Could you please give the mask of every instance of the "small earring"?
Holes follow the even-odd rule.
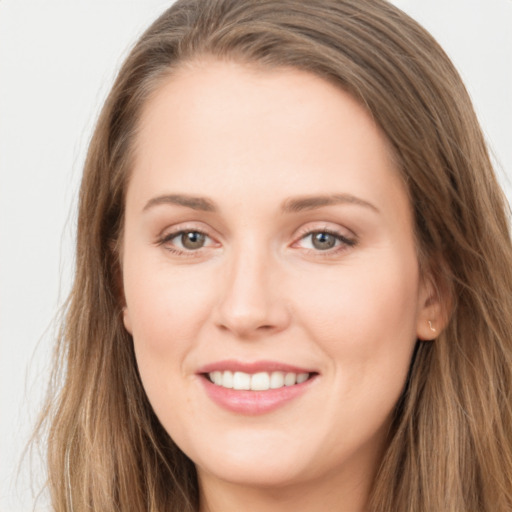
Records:
[[[434,328],[431,321],[429,319],[428,323],[430,328],[432,332],[436,333],[437,332],[436,328]]]

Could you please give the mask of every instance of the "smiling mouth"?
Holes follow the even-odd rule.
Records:
[[[294,386],[301,384],[309,380],[317,374],[315,373],[302,373],[275,371],[271,372],[260,372],[251,374],[239,371],[215,371],[203,374],[211,383],[223,388],[237,390],[264,391]]]

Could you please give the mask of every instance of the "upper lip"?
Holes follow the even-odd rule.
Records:
[[[207,364],[199,368],[197,372],[199,374],[205,374],[217,371],[223,371],[242,372],[250,374],[261,372],[270,372],[279,371],[291,373],[316,373],[314,370],[285,363],[274,361],[267,361],[263,360],[251,362],[247,362],[234,360],[224,360]]]

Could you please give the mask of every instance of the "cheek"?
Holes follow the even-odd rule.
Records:
[[[418,310],[418,275],[416,259],[412,258],[377,258],[373,261],[366,261],[363,265],[332,269],[328,274],[303,277],[302,285],[296,292],[297,317],[309,334],[334,361],[350,362],[348,367],[358,369],[358,381],[364,372],[373,372],[384,375],[402,368],[401,374],[407,370],[411,351],[414,345]]]
[[[209,291],[203,287],[196,286],[195,279],[182,272],[170,272],[168,266],[156,264],[134,265],[128,259],[124,267],[124,281],[127,310],[130,317],[135,355],[141,379],[148,398],[156,414],[169,431],[181,432],[180,422],[182,417],[192,413],[193,408],[187,395],[183,393],[183,378],[187,376],[184,363],[200,337],[199,332],[209,311]]]
[[[128,260],[125,264],[124,275],[124,283],[127,312],[129,316],[135,345],[153,352],[158,357],[163,356],[171,350],[176,350],[181,342],[187,342],[193,338],[210,309],[211,295],[209,288],[199,276],[184,272],[170,272],[166,266],[157,264],[133,267]]]

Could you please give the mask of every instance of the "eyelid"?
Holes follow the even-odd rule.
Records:
[[[197,233],[203,235],[208,239],[213,240],[211,236],[204,232],[196,229],[180,229],[180,230],[168,233],[162,237],[161,242],[165,243],[170,241],[186,233]]]
[[[324,222],[320,223],[317,222],[313,223],[308,223],[302,226],[297,230],[293,236],[296,241],[304,237],[313,233],[323,232],[331,234],[342,237],[347,239],[356,240],[357,238],[356,234],[348,228],[330,223]]]
[[[156,245],[164,246],[168,250],[176,254],[191,256],[198,256],[206,250],[223,245],[218,241],[218,237],[214,236],[211,229],[202,225],[198,226],[196,222],[184,222],[173,226],[167,227],[161,231],[156,240]],[[303,247],[302,249],[311,253],[317,256],[331,256],[337,253],[354,247],[358,242],[358,236],[350,230],[344,227],[327,223],[309,223],[299,228],[293,236],[293,241],[289,246],[293,248],[300,248],[300,243],[309,236],[319,233],[326,233],[335,237],[338,240],[334,247],[325,250],[314,248],[309,248]],[[172,243],[173,239],[187,232],[196,232],[205,236],[209,241],[203,246],[197,249],[191,249],[181,248]]]
[[[356,234],[346,228],[343,228],[339,226],[335,227],[324,223],[320,225],[316,224],[317,225],[308,224],[300,228],[296,233],[291,247],[298,247],[299,243],[308,237],[313,235],[316,233],[326,233],[335,237],[339,243],[338,243],[332,248],[324,250],[307,248],[303,249],[321,256],[327,256],[332,255],[340,251],[346,250],[357,245],[358,241]]]
[[[172,237],[184,232],[197,232],[203,234],[208,237],[215,240],[217,237],[212,233],[213,229],[206,225],[202,222],[190,221],[185,221],[183,222],[179,222],[175,224],[168,225],[159,231],[156,237],[159,240]]]
[[[221,245],[217,240],[217,239],[211,232],[212,230],[198,225],[193,222],[184,222],[164,229],[157,235],[155,245],[162,246],[169,251],[178,255],[193,256],[199,256],[204,251],[213,247],[217,247]],[[195,232],[204,235],[210,242],[197,249],[191,249],[181,248],[173,244],[172,240],[187,232]]]

